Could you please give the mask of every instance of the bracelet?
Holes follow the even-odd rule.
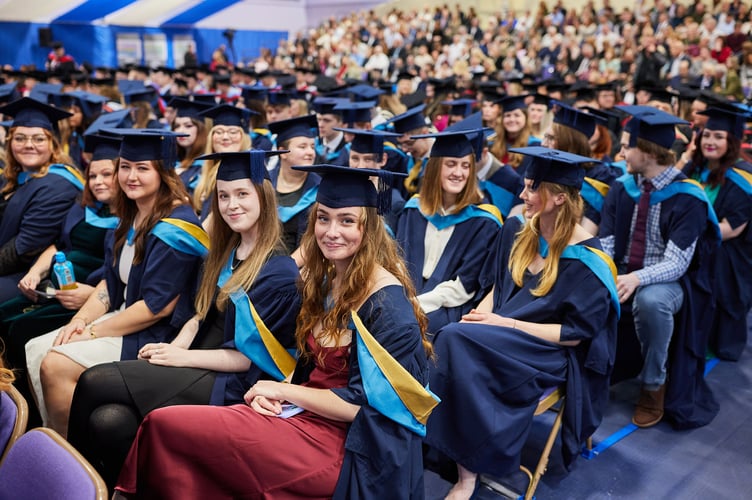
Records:
[[[97,338],[97,336],[95,333],[95,325],[91,325],[89,328],[90,337],[93,339]]]
[[[88,318],[87,318],[84,316],[77,316],[79,315],[75,316],[70,320],[72,321],[77,319],[83,321],[85,325],[88,325],[89,323]]]

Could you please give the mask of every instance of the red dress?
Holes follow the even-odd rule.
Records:
[[[117,489],[126,493],[137,494],[139,498],[221,498],[276,499],[331,498],[340,473],[348,424],[330,420],[307,411],[286,419],[261,415],[245,404],[226,407],[198,406],[173,406],[152,411],[143,421],[119,477]],[[318,361],[305,385],[316,388],[346,387],[349,376],[349,346],[334,348],[317,347],[311,336],[308,343],[316,358],[315,348],[323,354],[323,360]]]

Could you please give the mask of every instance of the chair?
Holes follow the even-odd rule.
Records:
[[[19,438],[9,452],[5,460],[0,467],[0,500],[25,498],[43,500],[47,499],[64,500],[104,500],[108,498],[107,488],[102,478],[88,462],[66,441],[55,431],[45,428],[37,428],[31,430]]]
[[[26,430],[28,419],[28,405],[25,399],[15,387],[11,386],[8,392],[0,392],[0,451],[0,464],[2,464],[11,447],[16,441]]]
[[[534,494],[541,479],[547,468],[551,451],[561,428],[565,401],[565,390],[563,386],[546,389],[540,398],[533,416],[538,416],[549,410],[557,412],[546,442],[539,459],[534,474],[526,467],[521,465],[520,468],[528,478],[528,485],[524,495],[524,500],[530,500],[534,498]],[[507,498],[521,499],[522,496],[509,487],[498,482],[484,475],[481,482],[493,491],[502,495]]]

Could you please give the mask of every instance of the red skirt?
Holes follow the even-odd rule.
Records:
[[[326,419],[307,411],[287,419],[263,416],[244,404],[228,407],[194,406],[174,406],[153,411],[143,420],[120,475],[117,489],[125,493],[137,494],[139,498],[212,498],[277,499],[332,498],[343,461],[347,424]]]

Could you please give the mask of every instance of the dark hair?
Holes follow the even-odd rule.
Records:
[[[719,164],[718,168],[710,170],[707,182],[709,186],[714,187],[724,184],[725,180],[726,171],[734,165],[739,157],[741,148],[741,141],[738,137],[727,131],[727,151],[719,160]],[[702,133],[698,133],[695,139],[695,150],[692,156],[692,168],[690,175],[695,172],[699,174],[707,163],[701,148]]]

